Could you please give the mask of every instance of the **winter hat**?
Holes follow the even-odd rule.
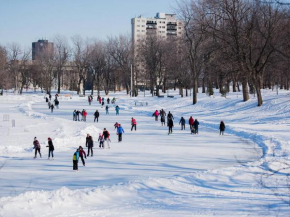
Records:
[[[38,139],[36,138],[38,137],[34,137],[34,140]]]
[[[99,136],[102,136],[101,132],[100,134],[99,132]]]

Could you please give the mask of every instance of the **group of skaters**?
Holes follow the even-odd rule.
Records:
[[[51,111],[52,114],[55,107],[58,109],[59,109],[59,101],[58,99],[59,95],[57,94],[55,95],[55,99],[53,100],[53,104],[51,100],[52,98],[51,94],[48,94],[48,98],[47,96],[45,97],[46,101],[46,102],[48,105],[48,107]]]
[[[33,149],[35,149],[35,154],[34,158],[37,158],[37,153],[39,154],[40,158],[42,158],[41,151],[41,146],[39,142],[35,136],[34,138],[33,145]],[[49,161],[51,158],[53,161],[54,157],[54,153],[53,155],[54,150],[54,146],[51,138],[48,138],[48,145],[45,147],[48,147],[48,157]]]
[[[87,154],[86,153],[82,146],[78,146],[80,147],[74,152],[73,157],[73,170],[78,171],[78,162],[80,157],[83,165],[84,167],[85,165],[85,159],[90,156],[93,157],[93,152],[94,142],[93,137],[89,134],[87,134],[86,141],[86,143],[85,144],[88,149]],[[110,149],[110,144],[111,140],[110,139],[110,135],[109,131],[105,128],[104,127],[103,133],[100,133],[98,138],[99,146],[100,150],[101,148],[103,149],[105,148],[105,144],[107,144],[108,149]]]
[[[84,108],[82,111],[76,110],[73,111],[73,121],[78,121],[82,121],[86,122],[86,118],[88,114],[86,110]],[[81,116],[81,120],[80,119],[80,114]]]
[[[99,94],[97,97],[97,100],[102,107],[104,106],[105,102],[105,98],[100,96]],[[112,100],[109,98],[107,98],[107,104],[115,104],[116,100],[115,96]],[[89,98],[88,99],[89,104],[90,106],[93,100],[93,96],[91,95],[87,97]]]
[[[188,121],[188,122],[191,134],[198,134],[199,126],[199,121],[191,116],[190,117]],[[156,120],[157,122],[160,115],[161,125],[161,126],[165,126],[166,112],[162,109],[159,111],[157,110],[151,115],[155,117],[155,122]],[[167,121],[168,131],[168,135],[171,134],[172,134],[174,125],[174,118],[171,112],[169,111],[167,115]],[[226,129],[224,122],[222,121],[221,120],[219,128],[220,132],[220,135],[224,135],[225,127]],[[185,130],[186,121],[184,117],[181,117],[180,122],[179,120],[179,125],[181,125],[181,130]]]

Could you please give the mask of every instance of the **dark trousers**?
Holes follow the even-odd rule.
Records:
[[[220,135],[224,135],[224,131],[220,131]]]
[[[133,124],[131,128],[131,132],[133,129],[134,127],[136,132],[136,124]]]
[[[73,170],[78,170],[78,160],[73,160]]]
[[[198,128],[195,128],[195,132],[193,133],[198,134]]]
[[[85,166],[85,161],[83,156],[81,155],[80,157],[84,166]]]
[[[35,148],[35,157],[37,157],[37,151],[39,154],[41,158],[40,148]]]
[[[181,125],[181,130],[185,130],[185,125]]]
[[[91,156],[93,156],[93,147],[92,146],[88,146],[88,157],[90,154],[90,149],[91,151]]]
[[[170,126],[169,127],[169,133],[172,133],[172,128],[174,127]]]
[[[99,147],[102,148],[100,147],[104,148],[104,141],[100,141]]]
[[[54,157],[53,152],[53,150],[49,150],[49,151],[48,155],[49,159],[51,154],[52,158]]]
[[[121,142],[122,140],[122,133],[119,133],[118,136],[118,141]]]
[[[96,119],[98,123],[98,117],[95,117],[94,119],[94,123]]]

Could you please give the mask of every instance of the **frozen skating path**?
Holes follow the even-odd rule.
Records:
[[[19,120],[25,131],[30,131],[22,138],[20,133],[15,132],[15,143],[7,153],[2,152],[2,160],[5,164],[1,171],[1,178],[0,182],[1,196],[16,195],[25,191],[40,190],[54,190],[65,186],[71,189],[77,189],[90,187],[109,186],[120,183],[126,183],[131,181],[148,179],[150,177],[170,177],[202,170],[217,169],[241,164],[245,162],[254,161],[261,157],[262,152],[256,144],[231,135],[219,136],[217,131],[206,129],[200,121],[199,135],[190,135],[187,124],[186,131],[180,131],[179,118],[175,117],[175,125],[172,136],[167,134],[167,127],[161,127],[160,122],[156,122],[150,114],[157,108],[155,103],[139,111],[138,108],[134,108],[134,102],[125,96],[119,98],[117,103],[121,108],[119,117],[115,115],[114,107],[110,107],[110,114],[105,116],[105,108],[101,108],[95,100],[90,107],[86,98],[75,97],[71,100],[60,99],[60,108],[51,113],[43,99],[39,96],[29,100],[35,102],[27,105],[25,101],[21,105],[9,111],[17,116],[20,112],[23,118]],[[79,162],[79,172],[72,172],[72,156],[76,148],[81,145],[85,147],[85,134],[90,132],[95,141],[94,156],[86,159],[86,168]],[[100,129],[106,127],[111,134],[111,149],[99,149],[96,140]],[[43,158],[33,159],[32,141],[34,136],[37,136],[42,145]],[[72,113],[74,109],[84,109],[88,111],[87,123],[72,121]],[[52,138],[55,146],[55,161],[46,160],[48,151],[44,143],[49,135]],[[115,122],[121,123],[125,131],[122,144],[117,142],[117,136],[113,126]],[[130,122],[132,116],[137,119],[137,131],[130,132]],[[101,112],[99,123],[93,123],[93,113],[97,108]],[[20,144],[24,151],[12,151],[23,140],[24,145]],[[182,110],[171,110],[173,114],[182,114]],[[10,106],[18,106],[17,102],[11,102]],[[185,118],[188,119],[189,112],[187,110]],[[25,116],[29,112],[29,117]]]

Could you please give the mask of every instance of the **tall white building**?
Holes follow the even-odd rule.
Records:
[[[169,36],[181,36],[183,32],[183,28],[182,21],[177,20],[175,14],[157,13],[155,17],[153,18],[147,18],[140,16],[136,18],[133,18],[131,22],[132,26],[132,36],[133,44],[134,48],[138,43],[140,41],[145,38],[146,38],[146,35],[151,34],[155,34],[160,37],[166,38]]]
[[[155,17],[151,18],[147,18],[140,16],[131,20],[132,30],[133,49],[134,55],[134,74],[133,72],[134,81],[137,76],[138,71],[138,78],[137,85],[144,84],[144,76],[142,80],[142,75],[146,75],[142,72],[145,72],[145,66],[141,56],[139,56],[139,48],[141,48],[142,43],[146,43],[145,39],[149,36],[155,36],[158,38],[166,39],[170,37],[181,37],[183,33],[183,22],[176,19],[176,14],[157,13]]]

